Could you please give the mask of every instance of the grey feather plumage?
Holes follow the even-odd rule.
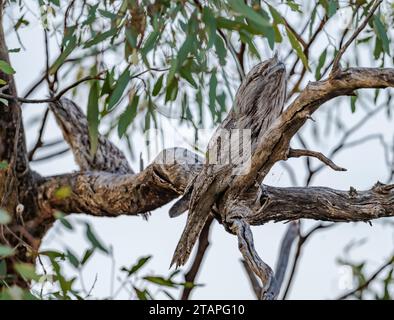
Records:
[[[187,222],[176,249],[171,263],[179,266],[185,264],[196,241],[216,201],[227,189],[230,185],[237,168],[240,164],[231,157],[228,153],[232,146],[223,146],[223,133],[236,129],[251,129],[251,135],[250,148],[252,155],[259,141],[270,126],[281,113],[284,105],[286,93],[286,73],[284,64],[276,57],[266,60],[253,67],[243,80],[237,92],[233,107],[224,121],[215,132],[208,145],[208,155],[214,154],[215,161],[219,160],[219,164],[211,162],[209,155],[202,170],[188,187],[184,196],[170,211],[170,216],[176,216],[187,208],[189,209]],[[189,201],[189,206],[185,205],[185,201]]]

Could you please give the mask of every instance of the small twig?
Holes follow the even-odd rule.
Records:
[[[366,26],[373,15],[374,13],[382,2],[384,0],[376,0],[370,11],[366,17],[363,22],[355,31],[349,39],[338,52],[333,62],[333,66],[332,69],[331,74],[333,74],[340,69],[340,60],[347,49]]]
[[[30,152],[28,154],[28,160],[31,161],[36,151],[43,145],[42,138],[45,126],[48,116],[49,112],[49,108],[47,108],[42,119],[41,125],[39,131],[38,137],[34,146]]]
[[[60,91],[53,97],[48,98],[44,99],[30,99],[23,97],[19,97],[6,94],[0,93],[0,97],[9,100],[15,100],[21,103],[39,104],[46,103],[51,103],[59,100],[65,93],[79,85],[84,82],[92,80],[105,80],[100,76],[108,70],[105,70],[100,72],[94,76],[87,76],[78,80]],[[159,69],[151,68],[132,76],[133,79],[147,72],[152,71],[166,71],[169,69]]]
[[[318,230],[323,229],[329,228],[335,225],[335,223],[331,223],[333,224],[319,224],[313,228],[308,232],[304,235],[299,235],[299,238],[292,266],[290,273],[290,275],[287,281],[287,285],[285,286],[285,290],[283,295],[281,300],[285,300],[290,291],[291,285],[293,284],[294,276],[295,276],[299,260],[303,247],[308,239]]]
[[[62,90],[53,98],[55,102],[56,101],[59,100],[66,92],[74,88],[80,84],[87,81],[94,80],[105,80],[99,76],[106,72],[106,70],[103,71],[99,72],[97,75],[93,76],[87,76],[83,78],[68,86]],[[51,102],[53,102],[52,100]]]
[[[282,239],[280,251],[276,266],[275,275],[279,292],[282,285],[287,269],[290,255],[293,244],[299,233],[300,224],[298,220],[290,223],[289,227],[286,231],[284,238]]]
[[[367,288],[372,281],[383,271],[389,266],[393,264],[393,258],[390,259],[390,260],[385,263],[375,271],[375,272],[371,277],[358,287],[355,289],[337,298],[337,300],[343,300],[351,296],[360,291],[362,291]]]
[[[68,146],[67,148],[66,148],[54,153],[31,160],[33,162],[38,162],[50,159],[61,155],[69,151],[70,150]]]
[[[319,152],[309,150],[297,149],[289,149],[288,158],[293,157],[298,157],[307,156],[316,158],[331,168],[336,171],[347,171],[347,169],[338,166],[331,160]]]

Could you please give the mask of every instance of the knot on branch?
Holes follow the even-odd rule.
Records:
[[[394,184],[384,184],[379,181],[377,181],[377,183],[373,186],[372,190],[375,192],[379,194],[389,194],[393,189],[394,191]]]

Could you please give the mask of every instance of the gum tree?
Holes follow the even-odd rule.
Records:
[[[14,1],[0,1],[0,135],[1,263],[3,292],[13,286],[29,288],[31,279],[37,279],[30,266],[39,260],[41,240],[53,223],[64,215],[82,213],[97,216],[112,216],[145,214],[183,195],[188,185],[202,169],[205,152],[176,148],[163,150],[154,161],[136,174],[122,153],[133,151],[133,133],[154,128],[164,130],[159,119],[178,117],[176,124],[197,129],[210,124],[219,126],[233,104],[235,91],[253,64],[272,57],[276,50],[287,69],[287,99],[284,110],[257,143],[251,159],[251,170],[234,178],[216,199],[212,212],[199,236],[199,243],[191,268],[185,275],[186,283],[194,283],[208,244],[210,225],[216,220],[237,237],[246,270],[257,298],[268,299],[287,296],[304,242],[316,231],[334,225],[321,223],[305,234],[301,229],[301,218],[329,222],[368,221],[394,215],[393,164],[388,162],[389,176],[385,183],[377,182],[370,190],[360,191],[354,186],[348,191],[308,186],[318,172],[327,167],[340,171],[344,170],[331,160],[339,151],[349,147],[347,138],[382,108],[390,112],[392,90],[382,90],[394,86],[392,38],[389,27],[393,22],[393,4],[389,1],[314,1],[308,2],[288,1],[165,1],[132,0],[114,1],[62,0]],[[299,130],[312,120],[321,125],[318,110],[326,102],[329,109],[337,97],[349,97],[351,111],[355,113],[369,96],[362,89],[376,89],[370,109],[358,127],[343,127],[338,145],[327,155],[309,149]],[[36,22],[41,24],[44,40],[46,63],[38,79],[25,94],[18,93],[9,56],[27,48],[6,48],[6,33],[16,33]],[[41,149],[50,147],[42,135],[50,112],[54,115],[81,171],[48,177],[32,170],[32,161],[51,161],[58,153],[51,154],[43,159],[37,156]],[[265,252],[256,252],[250,225],[264,225],[270,221],[291,221],[282,241],[275,272],[263,261]],[[292,176],[292,169],[285,161],[292,157],[306,157],[307,173],[305,186],[281,188],[265,185],[264,179],[276,163],[282,163]],[[38,128],[38,140],[27,150],[21,107],[28,108],[35,104],[48,104]],[[111,132],[128,141],[129,150],[121,150],[109,141]],[[358,296],[376,277],[360,281],[360,288],[343,296]],[[39,87],[46,87],[47,97],[30,98]],[[188,299],[193,285],[184,287],[182,298]],[[302,149],[290,149],[295,140],[301,141]],[[364,66],[361,56],[368,55],[371,67]],[[315,167],[311,165],[310,157],[317,158],[321,164]],[[58,49],[53,51],[49,41],[56,41]],[[296,247],[295,257],[290,257],[292,245]],[[87,97],[86,107],[80,103],[81,97]],[[65,78],[73,80],[71,84],[63,84]],[[283,283],[287,272],[290,276],[287,283]],[[392,265],[390,260],[381,271]],[[104,133],[103,122],[108,129]]]

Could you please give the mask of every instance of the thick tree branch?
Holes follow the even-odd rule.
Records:
[[[346,95],[352,94],[355,90],[363,88],[379,88],[394,87],[394,69],[390,68],[350,68],[344,71],[338,71],[334,77],[321,81],[309,83],[305,89],[290,105],[281,115],[261,139],[258,147],[251,160],[251,169],[243,175],[239,175],[234,181],[231,193],[234,195],[241,194],[256,183],[256,177],[258,177],[257,182],[261,182],[272,167],[277,161],[285,159],[291,139],[318,108],[324,103],[336,97]]]
[[[186,186],[201,169],[201,159],[191,152],[180,148],[164,150],[153,163],[140,173],[133,175],[121,175],[102,172],[80,172],[52,177],[39,182],[39,204],[47,212],[52,209],[61,210],[66,213],[85,213],[98,216],[117,216],[126,214],[133,215],[153,210],[167,203],[182,194]],[[365,221],[394,215],[394,185],[385,185],[378,183],[370,190],[364,191],[357,191],[353,188],[348,191],[342,191],[324,187],[298,187],[280,188],[264,185],[257,197],[243,200],[252,209],[245,217],[246,221],[253,225],[260,225],[272,221],[280,221],[295,220],[303,218],[316,220],[349,222],[354,221]],[[57,197],[58,190],[66,187],[72,191],[68,197]],[[176,158],[173,164],[162,164],[163,155]]]
[[[106,172],[80,172],[52,177],[40,182],[40,192],[39,196],[40,206],[44,212],[50,212],[52,207],[67,213],[86,213],[98,216],[105,216],[134,215],[156,209],[181,195],[191,179],[202,168],[202,160],[195,154],[185,149],[178,148],[164,150],[145,170],[137,174],[114,174]],[[58,197],[58,190],[64,190],[65,188],[71,191],[67,197]]]
[[[362,88],[385,88],[394,86],[394,69],[364,68],[351,68],[344,71],[339,70],[327,80],[310,83],[306,88],[277,119],[259,141],[251,159],[251,169],[241,175],[236,176],[217,204],[222,222],[227,229],[237,235],[240,249],[246,262],[262,282],[262,298],[271,299],[277,296],[279,289],[277,281],[270,267],[261,260],[254,248],[252,235],[249,225],[260,225],[270,221],[296,220],[302,218],[331,221],[364,221],[394,215],[394,200],[393,185],[377,185],[369,191],[357,192],[353,188],[348,192],[324,188],[274,188],[266,186],[259,193],[256,185],[261,184],[269,171],[276,162],[286,159],[291,139],[316,110],[325,102],[337,96],[353,94],[354,90]],[[44,219],[50,219],[53,209],[59,209],[66,213],[81,212],[99,216],[114,216],[147,212],[163,205],[182,194],[188,184],[201,169],[201,159],[183,149],[171,149],[163,152],[155,162],[139,174],[117,174],[97,172],[77,173],[55,177],[41,183],[39,198]],[[59,197],[58,190],[65,188],[71,190],[66,197]],[[327,158],[318,156],[328,164]],[[170,153],[172,162],[167,161]]]
[[[390,217],[394,215],[394,185],[385,185],[378,182],[372,189],[365,191],[358,191],[351,187],[349,191],[342,191],[324,187],[301,187],[279,188],[267,186],[262,187],[259,199],[259,203],[254,206],[253,214],[247,217],[247,221],[253,225],[260,225],[270,221],[280,221],[295,220],[303,218],[325,221],[343,222],[366,221],[384,217]]]

